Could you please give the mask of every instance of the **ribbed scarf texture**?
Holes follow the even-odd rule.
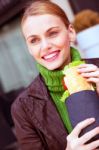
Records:
[[[56,107],[60,115],[61,119],[63,122],[65,127],[69,134],[72,130],[72,128],[68,113],[67,108],[65,102],[66,101],[61,101],[61,99],[65,91],[62,81],[63,81],[64,74],[63,76],[63,70],[57,70],[51,71],[42,66],[43,65],[37,64],[37,66],[39,70],[40,74],[41,74],[45,81],[46,86],[47,86],[53,101],[54,101]],[[75,49],[75,48],[71,47],[71,60],[72,60],[71,62],[77,61],[81,59],[79,52]]]

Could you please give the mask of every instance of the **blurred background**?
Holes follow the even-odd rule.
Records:
[[[36,64],[34,60],[30,55],[28,52],[24,39],[22,35],[20,24],[22,12],[24,7],[25,3],[29,1],[30,0],[0,0],[0,150],[20,150],[20,148],[17,142],[14,126],[11,115],[11,106],[18,94],[24,90],[36,76],[37,76],[38,72],[36,68]],[[87,62],[95,64],[99,66],[99,37],[98,39],[99,32],[99,1],[97,0],[89,0],[85,1],[81,0],[51,0],[56,3],[62,7],[66,13],[70,21],[74,26],[76,30],[77,34],[77,40],[74,46],[78,48],[82,56],[82,58],[86,59]],[[89,37],[97,37],[93,45],[84,47],[82,46],[86,44],[83,42],[87,40],[87,42],[92,43],[93,39],[88,40],[90,38]],[[93,36],[93,32],[89,35],[91,31],[88,32],[88,36],[85,34],[85,30],[95,27],[95,35]],[[82,38],[87,36],[87,39]],[[98,26],[96,30],[95,26]],[[82,35],[82,32],[84,32],[84,35]]]

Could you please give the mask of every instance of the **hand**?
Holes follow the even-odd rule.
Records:
[[[77,124],[77,125],[73,130],[67,137],[67,146],[66,150],[96,150],[96,149],[99,145],[99,140],[94,141],[88,144],[84,144],[87,142],[92,138],[97,135],[99,134],[99,127],[96,128],[84,134],[83,136],[79,137],[79,135],[82,129],[83,129],[94,122],[96,120],[93,118],[89,118],[91,119],[87,119]]]
[[[78,66],[78,71],[83,77],[87,79],[88,82],[91,82],[96,84],[96,90],[99,96],[99,69],[96,65],[90,64],[82,64]]]

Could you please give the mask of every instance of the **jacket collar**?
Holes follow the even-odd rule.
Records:
[[[34,79],[34,80],[31,84],[28,89],[28,96],[32,97],[36,97],[35,98],[40,100],[44,99],[42,100],[47,100],[50,98],[48,98],[50,95],[49,96],[47,88],[44,82],[44,80],[40,74]]]

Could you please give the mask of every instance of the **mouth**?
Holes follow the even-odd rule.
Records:
[[[51,52],[48,54],[43,56],[42,58],[46,61],[50,62],[53,61],[58,58],[60,51],[61,50],[57,50],[52,52]]]

